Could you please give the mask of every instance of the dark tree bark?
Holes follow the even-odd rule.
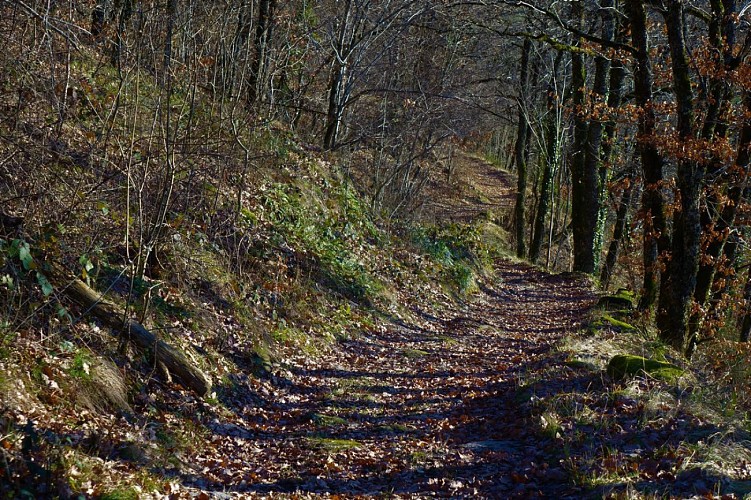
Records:
[[[530,39],[525,37],[522,48],[519,74],[518,119],[517,138],[515,148],[515,158],[517,169],[517,191],[515,207],[515,228],[517,244],[516,249],[517,256],[521,258],[526,257],[526,241],[524,235],[526,212],[527,168],[527,153],[530,129],[528,118],[528,109],[525,96],[528,92],[529,76],[529,65],[532,46]]]
[[[751,266],[749,266],[746,282],[744,289],[744,300],[746,309],[739,323],[739,341],[744,342],[749,342],[751,339]]]
[[[326,121],[323,144],[324,149],[329,150],[333,149],[337,142],[346,100],[346,83],[349,69],[348,58],[356,27],[352,26],[355,17],[353,0],[346,0],[343,14],[339,20],[339,28],[334,48],[334,53],[328,89],[328,105],[326,115]]]
[[[573,51],[571,55],[573,96],[572,103],[574,110],[574,137],[571,163],[572,185],[572,222],[574,263],[573,270],[591,274],[595,271],[594,246],[594,234],[596,226],[598,207],[597,168],[592,169],[586,160],[587,150],[589,146],[588,122],[583,113],[586,100],[586,71],[583,52]],[[583,8],[581,0],[572,3],[572,17],[581,24],[583,16]],[[582,39],[577,39],[574,46],[579,46]]]
[[[603,240],[607,221],[608,209],[607,201],[608,197],[608,184],[618,128],[618,124],[615,118],[616,111],[621,105],[623,99],[624,85],[627,74],[626,68],[622,62],[616,59],[611,62],[609,90],[607,102],[608,109],[611,114],[605,124],[602,151],[602,159],[598,173],[600,188],[600,209],[598,215],[597,235]],[[620,248],[620,241],[627,233],[624,228],[618,231],[620,212],[623,206],[619,205],[613,237],[607,251],[605,263],[601,268],[601,282],[604,289],[606,289],[615,266]],[[633,186],[633,173],[630,168],[627,178],[630,182],[628,188],[628,196],[624,201],[623,196],[621,202],[627,201],[626,213],[622,224],[626,225],[631,202],[631,193]],[[618,23],[617,42],[624,43],[627,32],[627,23]],[[600,247],[602,243],[597,242],[596,247]]]
[[[701,239],[700,198],[704,169],[701,163],[688,158],[678,158],[676,186],[681,200],[674,213],[670,257],[661,285],[656,320],[661,340],[690,356],[695,348],[695,338],[688,335],[692,301],[699,266]],[[673,84],[676,104],[678,140],[684,143],[692,139],[694,126],[694,107],[685,37],[683,1],[673,0],[667,3],[665,18],[672,65]]]
[[[162,83],[167,87],[171,78],[172,42],[176,18],[178,1],[176,0],[167,0],[166,13],[167,18],[166,20],[167,24],[166,28],[165,41],[163,56],[163,68]]]
[[[270,59],[269,54],[273,33],[274,20],[276,5],[276,0],[261,0],[259,4],[258,16],[254,41],[255,51],[254,57],[251,62],[249,88],[249,102],[253,103],[257,101],[259,97],[265,93],[265,83]]]
[[[602,288],[607,289],[617,261],[622,239],[628,234],[627,228],[628,216],[632,203],[633,183],[633,174],[630,168],[626,177],[628,184],[623,192],[617,212],[613,235],[607,251],[605,261],[601,268],[600,279]],[[603,160],[599,170],[599,176],[601,199],[601,208],[598,223],[603,228],[597,230],[604,232],[605,221],[607,215],[604,209],[607,192],[607,185],[610,175],[609,171],[613,152],[617,129],[617,122],[611,118],[605,125],[605,139],[603,145]],[[614,61],[611,66],[610,83],[610,92],[608,98],[608,109],[615,110],[620,106],[623,98],[623,90],[626,73],[626,68],[619,61]]]
[[[603,289],[607,290],[612,276],[615,269],[620,248],[622,242],[628,234],[628,215],[631,207],[635,184],[634,183],[631,175],[629,174],[626,179],[627,184],[624,189],[621,197],[616,215],[616,220],[612,238],[606,256],[605,262],[601,269],[600,280]]]
[[[643,310],[651,310],[656,303],[659,286],[659,265],[658,258],[661,252],[667,249],[668,243],[664,203],[661,192],[663,181],[663,168],[664,160],[656,148],[655,141],[656,117],[652,106],[653,98],[653,76],[649,50],[646,9],[643,0],[627,0],[626,7],[631,27],[632,45],[635,50],[634,87],[636,103],[641,109],[638,125],[637,147],[640,154],[644,184],[641,201],[644,224],[643,245],[643,254],[644,278],[639,308]]]
[[[110,59],[111,64],[120,70],[122,46],[127,24],[132,14],[133,6],[133,0],[114,0],[114,14],[116,17],[117,25],[111,52]]]
[[[106,17],[107,12],[106,5],[100,2],[96,4],[92,10],[90,31],[91,35],[94,40],[99,40],[103,31],[107,20]]]
[[[599,266],[602,246],[605,214],[606,206],[602,203],[601,196],[607,175],[607,160],[603,154],[603,139],[605,131],[605,122],[602,118],[595,116],[589,122],[584,162],[584,177],[588,185],[586,187],[595,193],[588,196],[596,209],[593,214],[586,212],[589,218],[586,224],[592,226],[586,229],[592,233],[592,268],[591,272],[596,272]],[[595,59],[595,70],[592,94],[595,103],[604,103],[608,101],[610,68],[611,64],[610,60],[599,54]],[[612,11],[614,0],[601,0],[602,23],[601,38],[607,41],[612,41],[614,37],[615,23]]]
[[[254,19],[253,14],[255,2],[252,0],[241,0],[239,6],[237,14],[237,23],[234,34],[230,51],[221,50],[218,54],[218,59],[221,66],[221,76],[222,93],[228,96],[233,96],[238,85],[238,74],[244,74],[240,62],[244,60],[243,55],[247,50],[247,46],[254,23]],[[250,90],[248,93],[248,100],[250,95]]]

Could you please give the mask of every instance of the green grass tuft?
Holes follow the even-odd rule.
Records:
[[[361,447],[363,443],[353,440],[318,437],[309,438],[310,447],[331,451],[342,451]]]

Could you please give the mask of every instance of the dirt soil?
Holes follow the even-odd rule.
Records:
[[[454,156],[454,170],[450,183],[445,174],[440,177],[434,176],[427,182],[425,196],[427,201],[421,215],[425,220],[438,223],[453,222],[467,223],[488,213],[493,213],[504,218],[509,217],[515,201],[515,181],[512,176],[477,156],[458,150]]]
[[[554,345],[580,326],[595,298],[588,283],[574,275],[549,275],[528,265],[497,262],[495,278],[462,306],[415,304],[407,297],[399,298],[411,307],[416,321],[393,319],[337,346],[334,350],[314,360],[302,355],[267,379],[237,377],[236,390],[223,401],[232,411],[209,422],[211,445],[184,459],[179,483],[209,492],[233,495],[295,493],[304,496],[354,497],[359,496],[454,497],[477,496],[495,498],[539,496],[557,498],[579,495],[562,465],[564,457],[555,435],[541,438],[540,423],[530,417],[530,407],[539,391],[545,392],[546,375],[576,380],[577,373],[566,365]],[[466,156],[462,174],[472,181],[444,191],[433,202],[434,218],[466,221],[488,210],[509,207],[510,183],[509,177],[485,162]],[[477,196],[463,199],[469,190]]]

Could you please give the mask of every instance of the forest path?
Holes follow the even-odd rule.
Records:
[[[494,212],[502,216],[509,216],[515,201],[515,182],[512,176],[478,156],[458,150],[453,155],[452,162],[454,166],[450,182],[448,176],[440,178],[433,177],[428,182],[424,196],[428,200],[423,211],[423,217],[429,221],[438,223],[457,222],[467,223],[489,212]]]
[[[577,372],[566,366],[564,356],[556,351],[555,344],[580,325],[594,297],[586,282],[570,275],[552,275],[523,264],[497,262],[493,282],[484,283],[467,303],[411,304],[414,321],[395,319],[338,345],[335,349],[315,359],[301,355],[263,382],[251,377],[236,379],[237,386],[250,389],[236,392],[228,402],[236,411],[210,423],[212,447],[201,450],[192,459],[194,473],[183,475],[183,484],[233,495],[291,493],[307,496],[355,497],[359,496],[550,497],[559,498],[577,494],[562,464],[563,452],[554,434],[541,438],[539,416],[535,422],[529,411],[537,396],[551,389],[548,382],[578,384]],[[510,178],[483,161],[471,158],[463,165],[466,188],[478,190],[476,203],[468,205],[444,193],[435,216],[455,219],[457,206],[461,217],[474,217],[490,207],[508,206]],[[400,297],[408,305],[410,297]]]

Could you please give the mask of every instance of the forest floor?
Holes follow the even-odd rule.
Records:
[[[550,387],[578,383],[576,370],[565,366],[565,359],[554,345],[582,324],[593,297],[586,284],[571,278],[547,274],[525,265],[498,263],[496,280],[462,308],[443,311],[417,311],[426,319],[419,324],[395,324],[380,331],[365,332],[315,361],[301,357],[285,374],[272,377],[273,387],[262,402],[256,399],[260,389],[250,380],[246,399],[239,393],[232,396],[237,413],[213,424],[212,446],[191,458],[196,472],[182,480],[203,490],[268,493],[279,492],[329,493],[349,497],[353,495],[463,496],[506,497],[511,495],[557,497],[576,494],[562,465],[563,451],[553,435],[542,438],[530,416],[530,402]]]
[[[612,381],[604,369],[610,356],[623,352],[650,355],[658,346],[648,334],[596,312],[597,294],[590,279],[574,273],[552,274],[525,263],[502,258],[475,281],[474,293],[459,295],[437,283],[423,283],[428,290],[394,286],[391,302],[397,306],[369,315],[356,330],[344,332],[339,341],[311,352],[293,344],[260,372],[255,359],[230,354],[233,367],[217,380],[216,393],[203,400],[155,375],[131,399],[132,413],[91,412],[55,399],[54,370],[43,364],[38,374],[54,391],[41,391],[38,400],[18,394],[17,409],[0,415],[0,424],[14,431],[0,437],[0,459],[19,445],[30,476],[19,487],[28,491],[64,468],[65,484],[48,485],[45,491],[76,498],[244,498],[250,496],[295,498],[424,497],[547,498],[615,497],[735,498],[751,492],[751,455],[748,422],[718,386],[708,386],[689,373],[677,384],[645,377]],[[501,222],[510,218],[514,190],[511,176],[477,157],[461,155],[454,183],[430,182],[422,218],[439,225],[492,218]],[[10,440],[10,434],[23,436],[21,444]],[[38,347],[25,356],[44,356]],[[40,402],[58,408],[51,413]]]
[[[480,283],[478,292],[459,300],[437,292],[429,304],[398,289],[396,299],[409,313],[389,316],[316,357],[292,356],[266,379],[243,378],[223,400],[225,410],[208,423],[211,446],[193,450],[180,474],[180,485],[215,494],[309,497],[415,497],[554,498],[617,497],[736,498],[751,492],[751,460],[746,429],[728,424],[718,403],[691,382],[679,386],[644,377],[619,382],[608,379],[603,370],[608,358],[630,343],[637,352],[647,340],[617,325],[601,325],[594,334],[591,328],[597,296],[589,279],[572,273],[551,274],[524,263],[500,260]],[[513,201],[512,177],[481,159],[462,155],[455,183],[431,182],[423,218],[439,223],[467,222],[490,213],[508,221]]]
[[[280,492],[350,497],[357,495],[526,497],[530,496],[561,497],[578,494],[562,464],[565,458],[555,435],[543,436],[530,414],[531,402],[549,387],[580,383],[578,371],[565,365],[566,357],[555,346],[581,326],[596,298],[588,282],[571,274],[552,275],[525,264],[497,262],[491,279],[481,284],[478,292],[461,304],[447,300],[442,304],[415,304],[407,296],[397,299],[412,309],[411,321],[393,317],[315,358],[300,356],[266,380],[244,379],[246,392],[235,391],[225,404],[235,410],[210,423],[212,445],[190,456],[193,472],[183,475],[181,482],[205,491],[271,494]],[[436,220],[471,220],[488,210],[509,209],[512,191],[509,176],[483,161],[466,156],[459,174],[467,183],[450,189],[434,183],[427,216]]]

